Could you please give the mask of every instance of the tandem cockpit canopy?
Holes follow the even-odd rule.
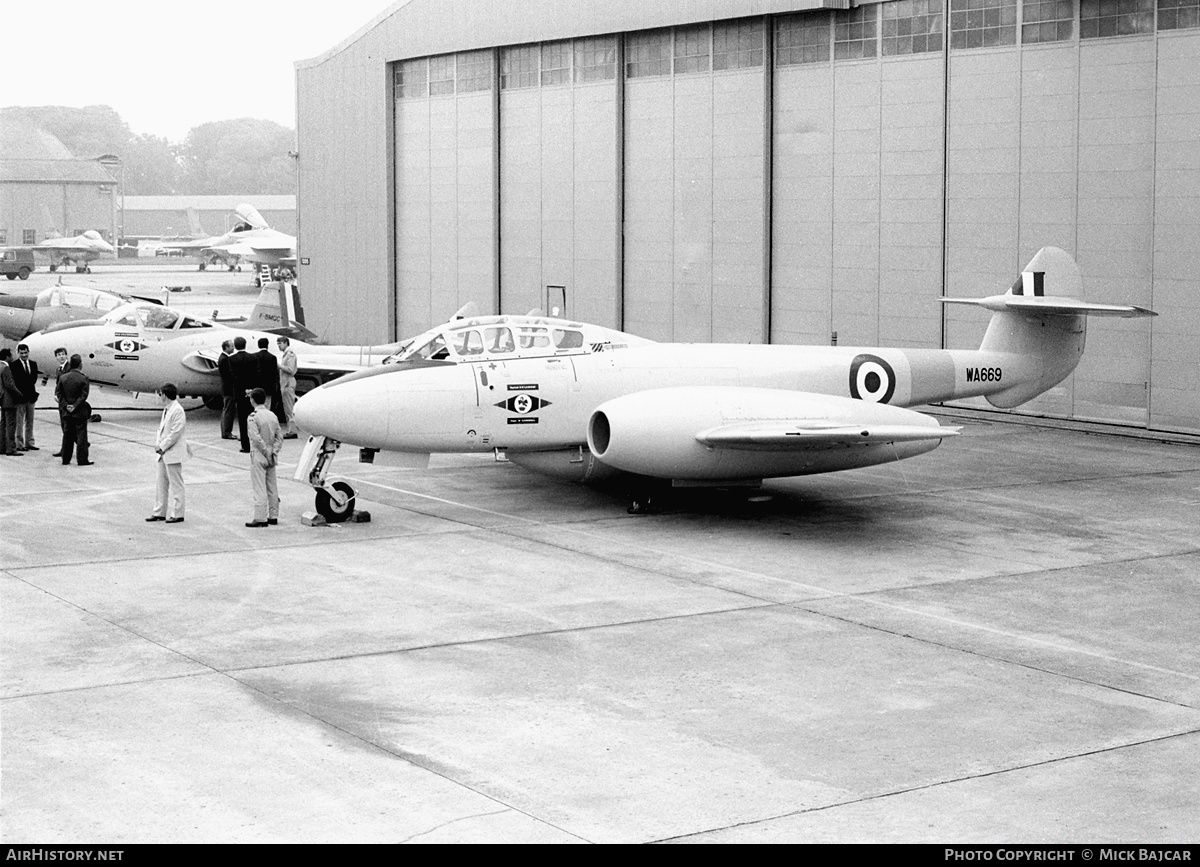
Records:
[[[113,309],[104,318],[109,324],[157,330],[170,330],[212,327],[211,323],[184,315],[167,307],[150,303],[129,303]]]
[[[440,327],[417,337],[408,346],[386,359],[384,363],[424,360],[458,362],[513,357],[554,356],[590,352],[593,341],[585,341],[584,326],[571,323],[548,321],[523,321],[518,317],[494,317],[487,319],[475,319]]]

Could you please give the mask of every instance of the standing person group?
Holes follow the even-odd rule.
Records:
[[[292,427],[297,361],[287,338],[277,339],[283,364],[270,352],[268,337],[258,339],[258,351],[252,355],[246,351],[246,337],[240,336],[224,343],[218,364],[225,401],[222,412],[221,436],[232,439],[232,415],[237,417],[243,453],[251,454],[250,467],[255,515],[246,527],[263,527],[278,524],[280,502],[276,470],[284,439],[297,436]],[[146,522],[183,523],[185,503],[183,465],[193,454],[186,437],[187,420],[175,384],[165,383],[158,392],[164,408],[155,440],[157,474],[155,506]],[[13,363],[10,349],[0,349],[0,455],[18,455],[34,449],[33,412],[38,396],[35,386],[39,371],[23,343],[18,348],[20,359]],[[80,466],[92,465],[87,427],[93,411],[89,403],[90,383],[82,368],[82,357],[60,347],[54,352],[57,363],[55,395],[59,410],[63,444],[56,454],[66,466],[75,455]],[[285,435],[281,421],[289,427]]]

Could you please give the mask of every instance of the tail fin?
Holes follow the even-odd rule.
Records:
[[[987,400],[998,408],[1010,408],[1025,402],[1053,387],[1072,373],[1084,351],[1087,315],[1129,318],[1158,315],[1149,309],[1132,305],[1101,304],[1082,301],[1082,280],[1080,271],[1072,256],[1057,247],[1045,247],[1037,252],[1006,294],[977,299],[942,298],[943,303],[970,304],[992,310],[993,315],[979,350],[981,354],[997,353],[1031,362],[1028,376],[1016,376],[1012,386],[986,393]]]
[[[304,326],[304,315],[300,302],[298,290],[295,284],[287,281],[265,283],[253,310],[242,328],[264,331],[307,341],[313,340],[316,335]]]

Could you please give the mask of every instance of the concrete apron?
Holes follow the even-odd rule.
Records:
[[[58,464],[56,413],[37,413],[38,452],[0,460],[2,836],[7,842],[280,841],[1176,841],[1196,838],[1200,797],[1200,548],[1200,449],[979,420],[928,456],[872,470],[768,483],[768,500],[693,491],[650,517],[630,516],[614,494],[546,480],[487,458],[438,457],[428,472],[357,464],[347,449],[333,467],[354,482],[372,523],[301,527],[312,491],[289,478],[299,446],[289,441],[280,471],[283,506],[279,527],[252,530],[248,463],[206,410],[189,412],[186,522],[145,524],[153,504],[156,402],[100,394],[104,421],[91,427],[93,467]]]

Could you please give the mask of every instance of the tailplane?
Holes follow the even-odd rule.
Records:
[[[1128,318],[1158,315],[1151,310],[1140,306],[1087,302],[1082,300],[1082,277],[1078,266],[1068,253],[1056,247],[1043,247],[1032,259],[1005,294],[978,299],[942,298],[943,303],[970,304],[991,310],[993,314],[979,351],[981,355],[1002,355],[1016,362],[1007,368],[1025,374],[1008,378],[1010,387],[978,389],[995,406],[1007,409],[1021,404],[1057,385],[1075,369],[1084,350],[1086,331],[1086,317],[1090,315]]]

